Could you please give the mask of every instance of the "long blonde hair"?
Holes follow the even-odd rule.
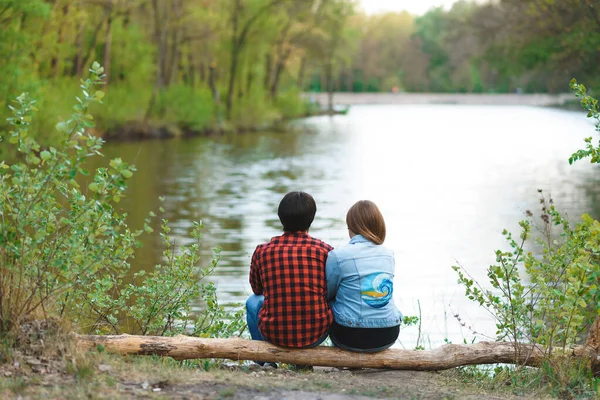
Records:
[[[354,204],[349,210],[346,217],[346,222],[349,230],[364,237],[368,240],[379,245],[383,244],[386,236],[386,228],[383,216],[377,206],[372,201],[366,200],[361,200]]]

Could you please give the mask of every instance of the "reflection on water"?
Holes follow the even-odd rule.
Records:
[[[494,250],[505,246],[500,232],[505,228],[515,230],[525,210],[537,208],[537,188],[551,193],[558,207],[575,217],[584,212],[600,215],[599,186],[600,170],[584,162],[569,167],[567,160],[572,152],[582,146],[582,138],[592,134],[593,128],[581,113],[550,109],[504,106],[355,106],[347,116],[313,118],[299,123],[308,129],[293,134],[271,133],[235,135],[217,138],[112,144],[105,147],[106,157],[120,157],[135,164],[139,170],[131,182],[129,196],[121,205],[129,213],[132,226],[140,227],[148,212],[159,208],[158,196],[164,196],[165,218],[169,221],[178,244],[187,243],[193,220],[202,220],[206,226],[203,253],[208,265],[213,247],[223,248],[221,263],[214,278],[222,301],[243,302],[250,291],[247,277],[250,257],[256,245],[281,232],[276,210],[282,195],[291,190],[305,190],[315,197],[319,209],[310,234],[338,247],[348,241],[344,220],[347,209],[358,199],[371,199],[380,206],[388,226],[386,245],[395,250],[397,265],[395,288],[396,302],[405,315],[417,315],[417,300],[421,305],[426,346],[440,344],[445,337],[456,343],[471,339],[473,333],[458,324],[452,315],[457,314],[475,329],[493,336],[495,330],[493,322],[485,312],[464,299],[451,266],[459,262],[476,277],[483,280],[486,266],[495,261]],[[145,238],[145,247],[137,254],[136,268],[150,268],[160,260],[161,239],[157,236]],[[401,334],[401,342],[408,347],[415,345],[416,331],[411,328]]]

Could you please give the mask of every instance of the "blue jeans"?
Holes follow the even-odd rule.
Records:
[[[249,297],[246,302],[247,318],[247,325],[250,333],[253,340],[258,340],[265,341],[258,327],[259,321],[259,313],[261,309],[264,302],[264,296],[252,294]],[[314,343],[308,346],[303,347],[305,348],[312,348],[318,346],[327,338],[328,334],[327,332]]]
[[[260,332],[258,327],[259,319],[259,313],[261,309],[264,302],[264,296],[252,294],[246,301],[247,319],[247,325],[251,336],[253,340],[264,340]]]

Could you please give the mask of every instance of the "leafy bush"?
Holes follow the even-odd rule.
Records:
[[[452,267],[459,273],[459,283],[465,286],[467,297],[489,311],[496,318],[497,340],[522,341],[543,345],[550,356],[554,349],[565,349],[581,342],[585,332],[597,315],[600,298],[597,283],[600,278],[600,222],[585,214],[580,222],[573,227],[555,208],[551,201],[542,197],[541,225],[537,224],[532,213],[528,210],[528,219],[520,222],[521,233],[517,241],[510,232],[503,232],[512,250],[496,252],[497,264],[489,267],[487,271],[491,289],[485,288],[476,281],[461,267]],[[536,243],[542,248],[541,253],[525,252],[524,245],[531,236],[531,230],[534,225],[541,234]],[[523,280],[520,272],[523,268],[529,279]],[[554,235],[555,226],[560,228],[560,235]]]
[[[196,130],[201,130],[207,127],[213,123],[214,109],[214,104],[210,90],[208,88],[196,89],[188,86],[180,85],[174,85],[166,89],[162,94],[159,100],[159,107],[162,111],[161,119],[171,123]]]
[[[288,89],[280,94],[277,99],[275,103],[276,107],[280,112],[283,118],[291,118],[303,116],[305,114],[309,111],[309,106],[305,100],[301,97],[301,93],[297,90],[292,89]]]
[[[592,373],[597,367],[594,363],[569,357],[568,349],[585,341],[589,329],[600,314],[600,222],[585,214],[581,217],[581,221],[573,225],[557,211],[551,199],[547,199],[541,194],[542,212],[538,221],[531,211],[527,211],[527,219],[520,222],[521,232],[517,240],[506,229],[503,233],[510,247],[509,251],[496,250],[496,264],[486,269],[490,287],[485,287],[474,279],[462,266],[453,266],[459,277],[458,281],[465,287],[467,297],[488,311],[496,319],[497,339],[510,341],[515,343],[515,360],[521,348],[516,343],[523,342],[538,345],[545,352],[546,360],[539,370],[533,373],[528,369],[500,367],[496,368],[496,378],[517,385],[531,387],[534,382],[557,389],[555,394],[571,398],[574,393],[591,390],[597,394],[597,386]],[[586,94],[586,88],[572,79],[571,87],[590,117],[596,120],[596,130],[600,131],[600,111],[597,100]],[[592,163],[600,163],[600,148],[592,145],[592,138],[586,138],[586,149],[577,151],[569,159],[569,163],[589,157]],[[536,241],[539,252],[525,252],[525,245],[531,240],[533,227],[538,233]],[[520,276],[525,271],[526,278]]]
[[[269,101],[265,101],[266,95],[263,90],[257,88],[248,93],[243,97],[237,100],[234,104],[231,121],[234,126],[244,129],[253,128],[263,128],[268,126],[275,121],[281,118],[280,114],[272,105]]]
[[[93,180],[87,188],[81,188],[75,178],[91,173],[85,169],[86,160],[100,153],[103,140],[87,133],[86,129],[94,127],[94,119],[88,112],[91,103],[101,103],[105,94],[95,89],[103,80],[103,68],[95,62],[90,71],[91,77],[81,82],[82,94],[69,120],[58,123],[56,129],[63,137],[61,146],[42,148],[29,134],[33,115],[37,110],[34,102],[26,93],[18,97],[9,122],[12,126],[9,142],[17,148],[19,161],[11,165],[0,163],[0,335],[6,334],[28,319],[68,316],[85,332],[106,333],[133,333],[166,335],[199,329],[202,321],[212,321],[227,315],[218,306],[214,287],[204,279],[218,264],[218,251],[208,268],[198,268],[201,223],[195,223],[192,235],[197,243],[177,249],[169,237],[168,221],[162,221],[163,236],[166,246],[164,254],[166,262],[150,273],[131,273],[130,264],[141,230],[133,231],[126,225],[126,216],[117,212],[113,205],[122,198],[135,168],[119,159],[112,159],[107,166],[93,171]],[[240,332],[244,325],[238,315],[230,316],[230,324],[221,326],[221,330]],[[203,311],[193,312],[192,305],[202,294],[207,305]],[[146,222],[145,230],[150,231],[152,212]],[[211,334],[219,334],[204,324],[202,329]]]
[[[570,86],[573,92],[580,101],[582,106],[588,113],[587,117],[595,120],[596,131],[600,133],[600,108],[598,104],[598,100],[593,97],[588,95],[586,87],[582,84],[578,84],[576,80],[572,79],[570,83]],[[590,157],[590,163],[600,163],[600,140],[597,147],[592,144],[593,138],[589,137],[585,139],[586,146],[585,149],[579,150],[569,158],[569,162],[571,165],[575,161]]]

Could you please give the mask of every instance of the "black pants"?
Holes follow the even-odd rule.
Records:
[[[329,330],[329,335],[332,341],[335,346],[345,350],[357,352],[376,352],[384,350],[392,346],[399,336],[399,325],[387,328],[356,328],[348,327],[338,324],[334,321]]]

